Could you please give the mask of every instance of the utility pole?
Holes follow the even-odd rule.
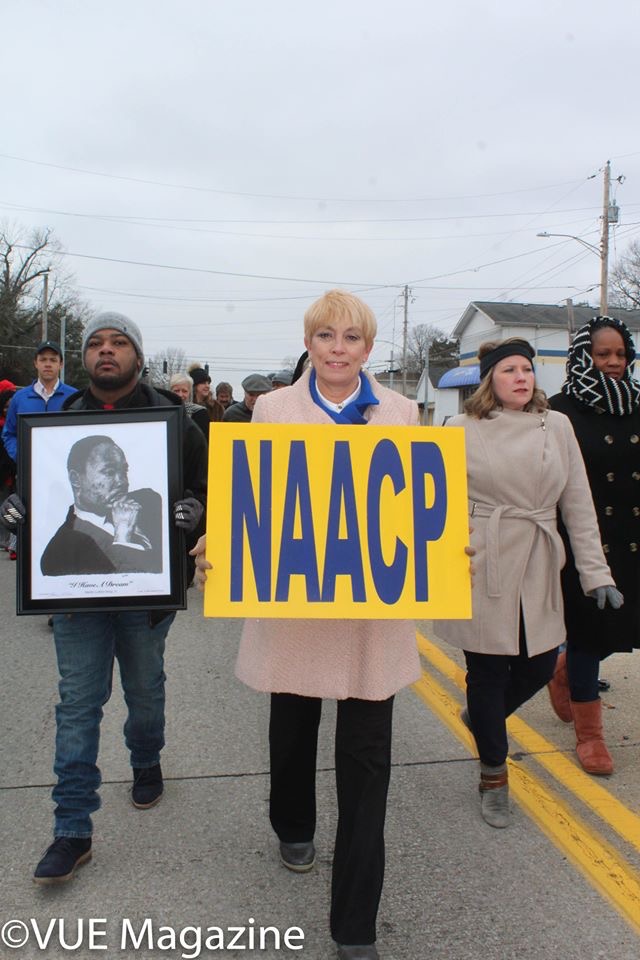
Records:
[[[47,268],[43,275],[44,285],[43,291],[42,314],[41,324],[42,326],[42,340],[44,341],[48,339],[48,290],[49,272]]]
[[[428,408],[429,401],[430,383],[429,378],[430,356],[430,340],[427,339],[426,347],[425,360],[423,372],[424,387],[423,392],[424,415],[423,426],[429,426],[429,406]]]
[[[409,289],[407,284],[403,287],[404,307],[403,332],[402,376],[402,392],[405,397],[407,394],[407,350],[408,328],[408,311]]]
[[[573,303],[572,298],[566,298],[567,312],[567,322],[569,339],[569,343],[571,343],[575,329],[575,320],[574,307]]]
[[[600,315],[606,316],[608,309],[608,267],[609,233],[610,183],[610,161],[607,162],[604,169],[604,193],[602,223],[601,252],[600,304]]]

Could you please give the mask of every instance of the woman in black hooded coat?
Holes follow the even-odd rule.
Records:
[[[578,759],[587,773],[605,775],[613,772],[613,762],[603,738],[601,702],[598,693],[599,662],[615,652],[630,652],[639,645],[640,527],[640,384],[632,378],[635,347],[626,324],[610,317],[595,317],[576,332],[570,348],[567,363],[567,378],[560,393],[550,398],[550,407],[570,417],[584,460],[599,522],[603,548],[617,586],[624,596],[624,605],[617,611],[608,606],[598,611],[582,594],[568,538],[561,527],[568,559],[562,575],[567,644],[566,654],[560,654],[549,690],[553,708],[562,721],[575,723]]]

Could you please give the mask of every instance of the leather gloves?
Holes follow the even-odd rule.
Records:
[[[190,490],[186,490],[184,498],[175,502],[173,510],[175,525],[183,529],[189,533],[194,531],[200,522],[204,512],[204,507],[201,502],[195,498]]]
[[[6,499],[5,499],[0,507],[0,523],[11,532],[15,532],[18,526],[24,522],[26,517],[26,510],[23,503],[17,494],[12,494]]]

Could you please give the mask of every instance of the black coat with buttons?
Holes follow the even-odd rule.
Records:
[[[557,394],[548,400],[551,408],[565,414],[571,420],[584,460],[598,518],[604,552],[617,586],[624,596],[624,606],[617,612],[608,607],[599,612],[593,599],[586,598],[581,590],[566,531],[560,526],[567,553],[567,563],[562,575],[562,582],[568,644],[604,657],[616,651],[629,651],[640,645],[638,592],[640,584],[640,410],[624,417],[601,412],[565,394]]]

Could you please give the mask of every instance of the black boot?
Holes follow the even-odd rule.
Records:
[[[157,764],[149,768],[133,768],[134,780],[131,795],[133,805],[139,809],[147,809],[157,804],[161,798],[163,791],[163,779],[160,764]]]
[[[76,868],[91,858],[91,838],[77,838],[64,836],[55,838],[36,867],[33,878],[34,882],[38,884],[52,884],[65,882],[72,878]]]

